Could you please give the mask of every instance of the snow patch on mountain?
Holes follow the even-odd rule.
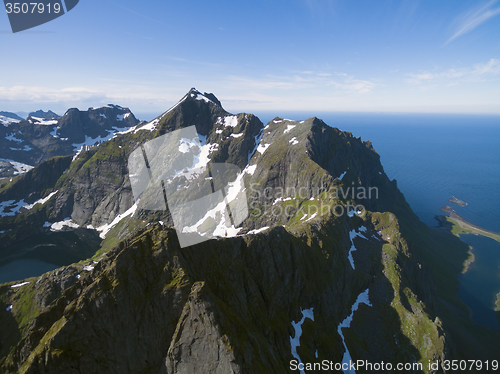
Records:
[[[12,160],[8,159],[4,159],[0,158],[0,161],[2,161],[10,163],[16,171],[15,170],[14,175],[22,174],[25,173],[34,168],[33,166],[19,162]]]
[[[7,140],[12,141],[20,143],[24,141],[20,139],[18,139],[15,137],[15,133],[12,133],[4,138]]]
[[[125,133],[132,132],[137,133],[138,131],[145,130],[150,131],[154,131],[160,120],[163,116],[158,118],[157,118],[138,128],[131,128],[130,130],[126,131],[125,131],[121,134],[127,134]]]
[[[72,221],[70,217],[68,217],[63,220],[63,221],[56,222],[51,224],[50,229],[50,231],[56,232],[58,231],[62,231],[64,227],[72,228],[76,228],[80,227],[78,224],[73,221]]]
[[[356,251],[357,249],[354,244],[354,238],[359,237],[364,238],[362,239],[367,239],[364,235],[360,233],[353,229],[349,232],[349,236],[351,241],[351,247],[349,251],[348,258],[353,269],[355,269],[354,260],[352,254],[352,252]],[[365,231],[366,233],[366,227],[362,226],[358,229],[361,231]]]
[[[233,237],[238,235],[242,228],[234,225],[226,220],[228,206],[234,201],[239,198],[242,198],[241,194],[244,194],[245,188],[243,179],[246,174],[252,175],[255,171],[257,165],[253,165],[251,166],[247,165],[242,172],[238,174],[234,182],[228,183],[225,195],[224,200],[220,202],[212,209],[207,212],[204,216],[191,226],[187,226],[182,229],[182,233],[194,233],[198,232],[198,228],[208,219],[212,219],[217,221],[217,217],[220,217],[216,227],[212,234],[212,237]],[[206,236],[206,233],[198,233],[203,236]]]
[[[122,114],[118,114],[116,117],[117,122],[118,121],[122,121],[130,116],[130,113],[126,113]]]
[[[193,94],[192,92],[191,97],[193,97],[197,100],[202,100],[206,102],[207,103],[213,103],[213,101],[208,98],[200,93],[196,94]]]
[[[270,145],[271,144],[262,144],[264,145],[259,144],[258,148],[257,146],[257,151],[262,154],[265,152]]]
[[[119,134],[123,134],[128,132],[129,128],[127,127],[121,128],[113,126],[111,130],[107,130],[109,134],[103,137],[99,136],[95,138],[91,138],[90,136],[85,135],[85,141],[82,143],[73,143],[72,146],[74,147],[73,151],[80,151],[81,153],[82,147],[89,147],[100,144],[114,138]]]
[[[116,109],[124,109],[121,106],[113,104],[109,104],[99,107],[90,107],[89,110],[98,110],[103,108]]]
[[[266,230],[269,229],[269,226],[267,226],[257,229],[252,230],[248,232],[247,231],[247,235],[257,234]]]
[[[11,124],[15,123],[19,123],[20,121],[20,120],[15,119],[1,115],[0,116],[0,124],[1,124],[6,127],[10,125]]]
[[[314,317],[313,308],[301,310],[302,314],[302,319],[297,322],[292,321],[292,325],[294,329],[294,335],[293,339],[290,335],[291,355],[297,360],[299,364],[303,362],[297,352],[297,349],[300,345],[300,340],[302,333],[302,326],[306,318],[308,318],[314,321]],[[304,370],[300,370],[300,374],[305,374]]]
[[[338,327],[338,332],[342,339],[343,344],[345,349],[345,352],[343,356],[342,365],[344,367],[349,367],[352,360],[350,353],[347,347],[343,333],[341,328],[349,328],[352,321],[354,312],[358,309],[359,305],[363,303],[371,307],[372,305],[369,300],[369,289],[367,289],[358,296],[356,300],[351,309],[351,314],[347,317],[344,320]],[[351,370],[345,370],[344,373],[351,373]]]
[[[247,174],[252,175],[253,175],[257,167],[257,164],[253,164],[255,165],[249,166],[247,165],[245,169],[244,170]]]
[[[36,201],[32,204],[26,205],[25,208],[29,210],[33,208],[36,204],[41,204],[41,205],[45,204],[48,200],[58,192],[58,190],[55,191],[51,193],[47,196]]]
[[[12,150],[17,151],[29,151],[33,149],[28,145],[26,145],[22,148],[18,148],[8,147]]]
[[[30,117],[30,119],[29,121],[33,124],[45,126],[53,125],[58,123],[58,120],[45,120],[44,118],[34,117]]]
[[[128,216],[133,216],[133,215],[137,209],[140,199],[138,199],[135,204],[131,206],[128,210],[121,214],[115,217],[111,223],[105,224],[97,228],[96,230],[100,232],[100,236],[103,240],[104,239],[111,229],[117,225],[121,220]]]
[[[16,200],[11,200],[0,202],[0,217],[16,216],[15,215],[19,212],[21,208],[26,206],[27,205],[28,205],[23,199],[18,202],[14,201]]]
[[[272,205],[274,205],[280,202],[284,202],[289,201],[293,198],[289,197],[285,198],[282,197],[280,197],[278,198],[274,201]]]
[[[30,283],[31,282],[24,282],[16,284],[9,286],[12,288],[17,288],[21,287]]]

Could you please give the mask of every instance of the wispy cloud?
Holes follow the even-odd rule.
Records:
[[[447,44],[459,37],[473,30],[483,23],[495,16],[500,14],[500,7],[493,7],[497,2],[497,0],[492,0],[485,5],[472,9],[455,20],[458,25],[453,35],[449,38],[445,44]]]
[[[325,105],[329,101],[351,100],[355,102],[363,97],[369,97],[377,83],[343,73],[323,71],[292,71],[283,75],[261,75],[256,77],[241,75],[225,75],[194,77],[190,78],[192,83],[199,88],[206,87],[235,105],[252,107],[251,102],[270,109],[274,106],[287,105],[295,107],[299,104],[306,108],[311,105]],[[0,104],[9,109],[13,105],[29,107],[43,104],[61,110],[76,106],[83,110],[87,107],[113,103],[132,108],[139,108],[143,111],[149,108],[167,108],[181,97],[191,86],[184,86],[188,78],[178,81],[169,79],[169,89],[165,90],[165,81],[142,84],[132,81],[101,80],[97,82],[84,83],[80,86],[64,86],[54,87],[27,85],[0,86]],[[308,100],[303,99],[306,95]]]
[[[410,79],[405,80],[409,83],[417,85],[424,85],[424,88],[430,88],[425,84],[434,86],[445,85],[451,85],[466,81],[471,82],[480,82],[495,76],[500,76],[500,59],[490,59],[488,62],[475,64],[471,67],[459,68],[451,68],[447,70],[436,72],[422,72],[409,74]]]
[[[55,110],[65,110],[71,107],[78,107],[85,110],[88,107],[111,103],[118,104],[125,106],[162,107],[176,101],[178,97],[161,91],[160,87],[123,86],[115,86],[115,85],[96,87],[97,86],[81,87],[63,87],[59,88],[39,86],[19,86],[0,86],[0,103],[10,108],[12,105],[19,106],[24,110],[34,105],[49,105]]]
[[[152,18],[142,13],[136,11],[132,9],[125,7],[118,2],[110,0],[107,0],[112,3],[116,6],[130,13],[141,17],[149,21],[155,22],[160,24],[165,25],[165,23],[160,21],[157,19]]]
[[[288,76],[275,76],[271,75],[255,79],[246,77],[234,76],[229,79],[233,82],[236,83],[241,87],[260,90],[285,90],[292,91],[313,90],[322,90],[326,92],[361,94],[366,94],[372,91],[376,84],[368,80],[359,79],[344,73],[331,73],[308,71],[301,71]]]

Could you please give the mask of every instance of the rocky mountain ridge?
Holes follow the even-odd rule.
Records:
[[[61,117],[61,116],[57,114],[50,110],[49,110],[46,112],[40,109],[34,112],[30,112],[28,116],[29,117],[34,117],[39,118],[45,120],[55,120]]]
[[[343,362],[347,357],[372,361],[423,363],[423,372],[435,372],[426,366],[429,361],[441,361],[462,354],[463,347],[447,332],[455,326],[445,310],[454,300],[443,303],[428,263],[448,238],[431,230],[417,219],[394,182],[388,179],[371,144],[313,118],[296,122],[277,117],[264,126],[253,114],[228,114],[214,95],[192,89],[173,107],[149,123],[134,126],[96,147],[81,151],[73,160],[69,157],[50,160],[0,188],[0,202],[25,199],[33,208],[18,207],[19,213],[0,218],[1,253],[10,253],[17,242],[34,233],[58,228],[96,230],[104,240],[94,257],[29,280],[0,285],[0,326],[8,326],[0,345],[0,367],[6,372],[36,373],[46,372],[265,373],[290,373],[290,360]],[[181,249],[169,209],[150,211],[133,197],[127,161],[131,153],[149,141],[193,125],[202,143],[196,145],[203,166],[227,162],[241,168],[226,194],[229,206],[233,197],[246,193],[249,214],[240,227],[227,227],[223,234],[213,236],[222,221],[223,211],[208,214],[191,228],[199,236],[212,239]],[[186,184],[207,183],[202,173],[189,180],[183,175],[174,178],[179,189]],[[459,243],[452,241],[455,257],[462,253]]]
[[[11,167],[4,171],[1,176],[11,176],[25,172],[15,163],[24,164],[32,167],[37,165],[51,157],[73,155],[82,148],[98,144],[112,137],[116,132],[125,131],[131,127],[136,126],[139,122],[128,108],[123,108],[116,105],[109,105],[101,108],[91,108],[86,111],[81,111],[75,108],[69,110],[61,117],[51,111],[47,112],[40,111],[31,113],[26,120],[20,120],[5,117],[0,128],[0,159],[11,164]]]

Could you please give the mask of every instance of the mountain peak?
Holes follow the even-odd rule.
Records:
[[[186,96],[186,98],[190,98],[189,97],[193,98],[197,100],[203,100],[206,102],[211,102],[217,105],[222,108],[222,104],[221,103],[218,99],[213,93],[209,93],[205,92],[203,94],[195,88],[194,87],[190,89],[190,90]]]
[[[29,113],[29,117],[33,117],[40,118],[44,120],[56,120],[61,117],[57,114],[50,110],[49,110],[46,112],[41,109],[37,111]]]

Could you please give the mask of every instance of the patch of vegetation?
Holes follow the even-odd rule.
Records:
[[[443,342],[440,336],[440,332],[436,324],[426,311],[425,307],[412,290],[408,287],[402,271],[401,266],[404,262],[411,261],[406,243],[399,231],[399,223],[395,216],[391,213],[373,213],[371,216],[376,229],[380,231],[386,243],[382,247],[382,254],[383,272],[389,281],[394,295],[391,306],[398,314],[401,325],[401,330],[420,354],[419,362],[423,364],[424,372],[428,372],[427,367],[428,360],[435,358],[444,348]]]
[[[26,333],[31,322],[40,312],[40,310],[34,298],[35,290],[35,283],[38,278],[30,278],[24,281],[29,281],[30,283],[21,287],[11,288],[10,286],[19,282],[10,282],[0,286],[0,306],[4,309],[0,317],[0,331],[2,331],[2,345],[0,345],[0,358],[5,358],[15,345]],[[6,308],[12,305],[11,309],[6,312]]]
[[[24,374],[30,367],[34,359],[40,356],[47,348],[48,344],[54,337],[64,326],[67,322],[65,317],[62,318],[55,322],[45,334],[36,347],[31,353],[19,370],[20,374]],[[59,350],[55,352],[57,355],[61,353]]]
[[[107,233],[106,238],[102,241],[100,249],[96,252],[92,259],[97,261],[103,257],[107,253],[125,239],[133,237],[135,233],[144,227],[144,223],[142,220],[132,217],[125,217],[111,230]]]
[[[453,217],[446,217],[447,222],[451,223],[451,233],[457,236],[461,234],[471,234],[485,236],[500,242],[500,235],[492,232],[475,227],[467,223],[467,222],[452,218]]]

